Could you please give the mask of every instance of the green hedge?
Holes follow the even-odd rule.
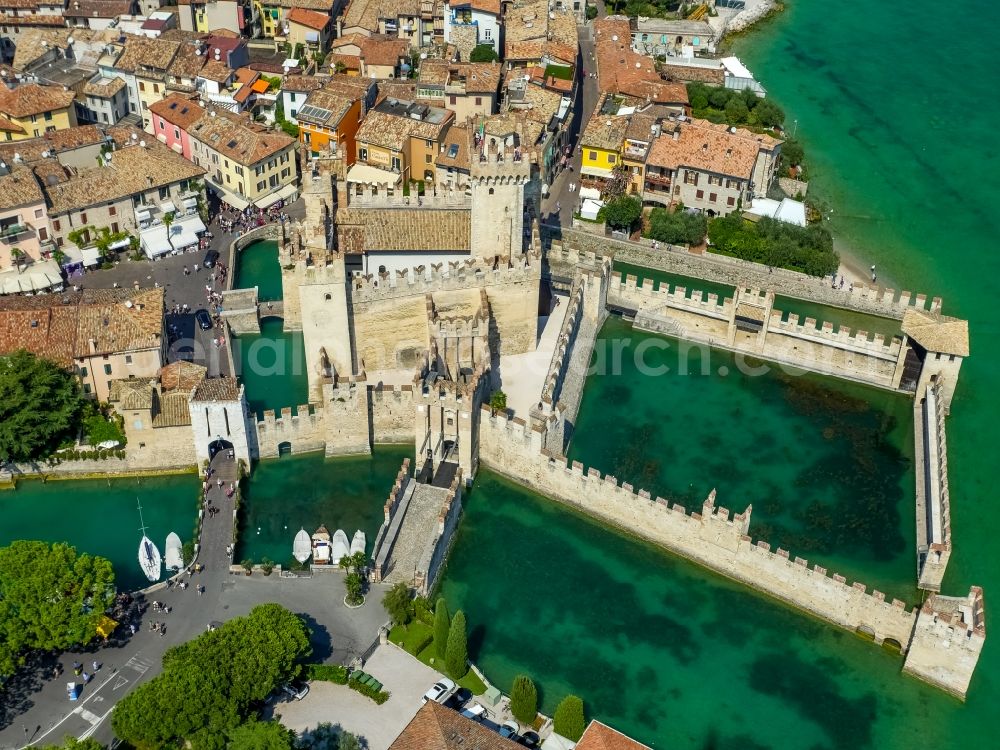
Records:
[[[352,689],[371,699],[379,705],[384,704],[390,696],[390,692],[383,690],[377,690],[369,685],[363,683],[358,679],[352,676],[348,682],[348,686]]]
[[[306,672],[308,680],[325,681],[343,685],[348,683],[348,673],[346,667],[338,665],[310,664],[306,666]]]

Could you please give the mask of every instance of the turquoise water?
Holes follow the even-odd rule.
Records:
[[[273,409],[279,417],[281,408],[308,404],[308,381],[302,333],[298,331],[284,332],[282,319],[272,317],[261,320],[261,334],[246,334],[233,338],[234,358],[239,368],[238,374],[245,385],[249,408],[261,418],[264,410]]]
[[[597,365],[585,389],[569,457],[692,509],[699,508],[711,489],[717,489],[717,503],[739,513],[752,503],[751,534],[888,593],[912,600],[914,571],[914,481],[912,457],[912,400],[900,395],[812,375],[788,375],[780,369],[740,362],[734,355],[636,331],[620,318],[611,317],[603,328],[596,344]],[[642,367],[659,374],[646,375]]]
[[[262,301],[283,299],[282,281],[278,258],[278,245],[276,241],[269,240],[252,243],[238,253],[234,288],[243,288],[258,287],[258,299]]]
[[[197,513],[199,483],[194,474],[182,476],[133,478],[128,479],[43,482],[39,480],[21,481],[15,491],[0,491],[0,547],[18,539],[34,539],[52,542],[69,542],[81,552],[103,556],[113,563],[118,589],[132,590],[150,585],[138,565],[137,554],[141,537],[137,500],[142,502],[142,514],[149,536],[163,553],[166,536],[173,530],[185,542],[191,540]]]
[[[258,462],[250,480],[245,504],[241,510],[239,538],[236,560],[249,558],[258,561],[265,557],[284,565],[291,563],[291,548],[295,533],[304,527],[310,534],[322,523],[332,532],[340,527],[351,539],[358,528],[367,534],[369,554],[383,519],[383,506],[404,458],[413,458],[413,446],[379,445],[371,457],[352,457],[324,458],[321,452]]]

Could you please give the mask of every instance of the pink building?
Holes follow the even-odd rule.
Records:
[[[188,160],[192,160],[192,147],[187,129],[205,113],[204,109],[195,102],[179,94],[173,94],[165,99],[150,105],[151,124],[155,138]]]

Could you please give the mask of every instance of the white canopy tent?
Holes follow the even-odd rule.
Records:
[[[0,273],[0,294],[34,293],[53,289],[58,290],[62,289],[64,284],[58,263],[53,259],[37,261],[26,267],[22,267],[20,271],[15,267],[6,269]]]
[[[167,254],[171,253],[173,249],[168,236],[167,229],[164,225],[159,224],[139,232],[140,236],[141,244],[146,255],[151,259]]]
[[[169,241],[175,250],[180,250],[197,244],[199,240],[198,233],[204,232],[206,228],[198,215],[191,215],[175,220],[170,229]]]
[[[255,201],[255,203],[259,208],[266,209],[275,203],[279,200],[287,200],[295,194],[296,190],[295,185],[286,185],[278,190],[262,198]]]

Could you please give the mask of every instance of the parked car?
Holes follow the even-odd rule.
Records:
[[[512,720],[508,720],[501,724],[498,730],[500,736],[516,742],[520,740],[519,732],[520,728],[518,724]]]
[[[199,309],[195,314],[195,318],[199,327],[203,330],[210,330],[212,327],[212,320],[206,309]]]
[[[478,703],[471,703],[464,707],[460,712],[463,717],[475,721],[481,721],[486,717],[487,711],[485,707]]]
[[[520,737],[520,744],[526,747],[535,748],[539,746],[540,742],[539,735],[533,731],[527,731]]]
[[[218,250],[210,248],[204,257],[203,264],[204,268],[213,268],[219,258],[220,254]]]
[[[424,703],[431,701],[437,702],[443,704],[447,702],[457,690],[456,684],[451,680],[447,678],[443,678],[433,685],[424,695],[422,701]]]
[[[292,682],[282,686],[282,692],[290,699],[301,700],[309,693],[309,684]]]

